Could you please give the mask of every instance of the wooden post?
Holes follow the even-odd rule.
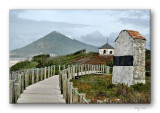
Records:
[[[66,75],[62,75],[63,87],[63,96],[65,100],[66,98]]]
[[[61,66],[59,65],[59,72],[61,69],[60,70]]]
[[[108,76],[110,68],[108,65],[106,69],[106,73]]]
[[[54,74],[52,75],[55,75],[55,64],[54,67]]]
[[[81,77],[83,74],[83,66],[81,64]]]
[[[72,92],[73,96],[73,101],[74,105],[76,103],[78,103],[78,94],[75,92],[78,92],[78,88],[73,88]]]
[[[87,70],[88,68],[88,75],[89,73],[89,63],[88,66]]]
[[[63,70],[60,72],[59,73],[59,86],[61,91],[61,79],[63,78],[61,78],[63,74],[62,72]]]
[[[34,84],[34,69],[32,69],[32,84]]]
[[[21,81],[22,79],[21,83],[22,89],[21,87],[22,91],[23,92],[25,88],[24,82],[25,84],[25,77],[24,72],[21,76]]]
[[[69,101],[70,105],[72,102],[72,90],[73,82],[69,82],[68,85],[68,89]]]
[[[41,82],[43,79],[43,68],[39,69],[41,70],[40,73],[41,71],[40,77],[41,75]]]
[[[39,68],[37,68],[37,71],[36,82],[39,82]]]
[[[18,103],[17,102],[19,95],[19,84],[18,83],[14,83],[14,103]]]
[[[46,79],[46,66],[44,69],[44,79]]]
[[[71,78],[75,79],[75,65],[73,65],[73,77]]]
[[[52,68],[53,68],[51,64],[51,75],[52,77],[53,75],[53,69]]]
[[[73,75],[73,66],[72,64],[70,68],[70,72],[71,78],[69,79],[72,79]]]
[[[88,65],[84,64],[85,76],[87,73],[87,66]]]
[[[20,95],[22,91],[21,89],[22,87],[21,84],[22,86],[21,82],[22,80],[21,79],[21,75],[23,74],[18,74],[18,78],[19,90]]]
[[[50,76],[50,67],[48,65],[48,79]]]
[[[80,77],[80,65],[78,65],[78,74]]]
[[[78,68],[76,64],[76,68],[75,73],[77,73],[78,72]]]
[[[10,104],[13,103],[13,80],[10,80],[9,85],[9,100]]]
[[[29,86],[29,78],[28,71],[26,71],[25,76],[25,88]]]
[[[86,94],[85,93],[81,93],[80,96],[80,104],[86,103],[85,102],[85,100],[84,102],[83,97],[86,98]]]

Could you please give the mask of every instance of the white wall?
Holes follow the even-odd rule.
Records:
[[[99,49],[99,54],[102,55],[114,55],[114,49]],[[106,50],[106,54],[102,54],[104,53],[104,50]],[[112,51],[112,54],[110,54],[110,51]]]

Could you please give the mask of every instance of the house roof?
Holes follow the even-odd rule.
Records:
[[[102,46],[98,48],[100,49],[114,49],[112,46],[107,43]]]
[[[138,31],[130,30],[123,30],[121,32],[123,31],[127,31],[130,36],[134,39],[140,39],[145,40],[147,39],[143,37]],[[117,37],[115,41],[119,38]]]
[[[128,30],[126,30],[130,36],[134,39],[139,39],[146,40],[138,31]]]

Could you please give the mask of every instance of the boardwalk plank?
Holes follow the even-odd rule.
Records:
[[[20,96],[17,102],[17,103],[21,104],[19,103],[66,103],[60,91],[59,84],[59,77],[60,76],[56,75],[54,76],[53,76],[44,80],[27,87],[24,91]]]

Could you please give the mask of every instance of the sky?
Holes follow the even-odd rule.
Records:
[[[31,43],[53,31],[57,31],[69,37],[69,38],[78,40],[85,43],[100,47],[101,46],[106,43],[108,37],[109,42],[113,47],[114,45],[114,41],[117,37],[121,30],[127,29],[139,31],[147,40],[146,46],[148,50],[150,47],[150,10],[10,10],[10,33],[9,31],[10,37],[10,50],[20,48]]]

